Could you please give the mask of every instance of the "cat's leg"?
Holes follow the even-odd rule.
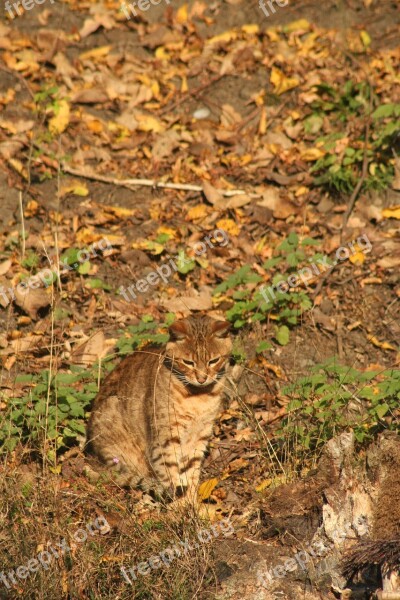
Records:
[[[169,437],[163,443],[159,443],[153,450],[151,461],[154,477],[157,481],[171,497],[175,497],[184,495],[187,484],[186,478],[181,476],[182,454],[181,439],[177,435]]]
[[[196,497],[200,476],[201,466],[207,447],[209,436],[205,436],[201,438],[194,447],[190,454],[185,457],[181,468],[181,473],[186,479],[186,483],[188,494],[192,497]]]

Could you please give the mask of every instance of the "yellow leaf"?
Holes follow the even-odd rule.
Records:
[[[27,217],[31,217],[36,215],[39,211],[39,205],[36,200],[31,200],[30,202],[29,200],[24,211],[24,216]]]
[[[274,87],[274,92],[279,95],[283,94],[285,92],[298,86],[300,82],[297,78],[291,78],[287,77],[279,68],[273,67],[271,71],[270,81]]]
[[[79,56],[80,60],[95,59],[97,59],[108,55],[111,49],[110,45],[106,46],[103,46],[95,48],[80,54]]]
[[[198,491],[198,496],[200,500],[205,500],[209,498],[211,496],[212,492],[217,485],[218,483],[218,479],[214,478],[212,479],[207,480],[200,485]]]
[[[217,43],[229,42],[234,40],[237,39],[238,35],[236,31],[234,30],[229,30],[231,31],[226,31],[222,33],[212,37],[206,41],[206,45],[219,44]]]
[[[188,5],[189,4],[185,3],[177,10],[176,17],[176,22],[180,24],[185,24],[188,20]]]
[[[323,150],[313,147],[315,148],[309,148],[305,150],[301,153],[301,158],[305,161],[315,161],[321,158],[326,154]]]
[[[238,225],[231,219],[221,219],[216,223],[218,228],[222,229],[227,232],[227,233],[232,235],[235,236],[239,235],[240,229]]]
[[[170,55],[166,50],[164,46],[160,46],[156,49],[155,54],[156,58],[162,60],[168,60],[170,59]]]
[[[246,24],[241,27],[242,31],[247,34],[258,34],[260,30],[259,25],[257,24]]]
[[[360,37],[364,46],[367,48],[371,43],[371,38],[367,31],[363,30],[360,33]]]
[[[280,41],[280,38],[277,27],[269,27],[271,28],[267,28],[265,32],[269,39],[272,43],[276,43]]]
[[[394,206],[384,209],[382,212],[382,216],[386,218],[391,218],[400,219],[400,205],[396,205],[398,206]]]
[[[267,119],[267,115],[266,108],[264,105],[261,110],[260,121],[259,120],[258,131],[260,135],[262,135],[266,133]]]
[[[65,186],[61,186],[60,192],[60,196],[63,197],[69,194],[72,194],[77,196],[84,197],[88,195],[89,191],[87,187],[83,184],[76,183],[76,184],[67,185]]]
[[[13,169],[21,176],[27,181],[29,179],[27,170],[19,159],[14,158],[10,158],[9,157],[8,162]]]
[[[305,186],[300,186],[297,190],[296,189],[295,196],[298,197],[308,193],[309,192],[309,188]]]
[[[198,256],[194,256],[195,260],[203,269],[208,269],[209,265],[209,261],[206,259]]]
[[[182,77],[181,88],[181,93],[185,93],[187,92],[189,88],[188,87],[187,77],[185,76]]]
[[[187,213],[187,220],[192,221],[205,218],[207,215],[208,209],[207,211],[207,206],[204,204],[200,204],[191,208]]]
[[[100,133],[102,132],[104,128],[102,122],[96,119],[95,119],[88,121],[86,124],[88,129],[94,133]]]
[[[176,239],[176,229],[174,229],[170,227],[164,226],[160,226],[157,230],[157,235],[166,234],[172,239]]]
[[[261,492],[272,484],[272,479],[265,479],[267,480],[263,480],[255,489],[256,492]]]
[[[161,244],[151,240],[144,240],[140,242],[134,242],[131,247],[135,249],[139,249],[148,251],[149,252],[154,255],[158,255],[162,254],[164,250],[164,246]]]
[[[292,22],[288,24],[283,27],[283,31],[286,33],[289,33],[301,30],[303,31],[307,31],[311,29],[311,26],[309,22],[305,19],[300,19]]]
[[[382,342],[378,340],[375,336],[370,336],[369,339],[372,343],[375,346],[383,349],[390,350],[396,350],[396,348],[387,342]]]
[[[49,130],[51,134],[56,135],[64,132],[67,127],[69,123],[70,115],[70,109],[69,105],[66,100],[62,99],[59,103],[55,116],[50,119],[49,124]]]
[[[138,122],[138,127],[139,131],[160,133],[165,129],[161,122],[157,118],[150,115],[147,115],[139,113],[134,115]]]
[[[364,263],[365,259],[365,255],[362,251],[362,248],[356,244],[353,247],[355,251],[356,252],[349,257],[349,261],[353,264],[357,265],[361,265]]]

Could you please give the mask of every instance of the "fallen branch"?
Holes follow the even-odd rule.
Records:
[[[62,167],[63,172],[71,175],[88,179],[131,189],[136,186],[143,186],[161,189],[169,189],[181,191],[186,191],[203,192],[203,187],[198,185],[179,183],[158,182],[153,179],[118,179],[97,174],[92,172],[82,171],[75,169],[64,164]],[[260,198],[262,194],[248,193],[243,190],[222,190],[218,189],[218,192],[225,197],[229,197],[246,194],[251,198]]]

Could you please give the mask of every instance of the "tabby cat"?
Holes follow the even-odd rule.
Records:
[[[100,460],[118,472],[117,480],[121,485],[140,486],[144,489],[170,493],[176,498],[196,489],[199,479],[201,463],[205,453],[215,420],[220,410],[225,376],[225,368],[230,356],[232,345],[229,335],[229,323],[213,319],[207,316],[193,316],[176,322],[170,326],[170,340],[164,349],[146,349],[136,352],[124,359],[114,371],[106,378],[95,400],[88,427],[89,448]]]

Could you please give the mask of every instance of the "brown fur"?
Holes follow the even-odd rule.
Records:
[[[170,340],[164,350],[145,349],[134,353],[122,361],[119,365],[105,380],[94,402],[88,428],[88,439],[91,451],[102,461],[119,472],[119,482],[124,485],[142,485],[143,489],[169,490],[175,493],[195,488],[198,483],[201,464],[214,423],[220,409],[224,378],[224,369],[231,351],[231,341],[228,335],[229,323],[204,316],[193,316],[174,323],[170,328]]]

